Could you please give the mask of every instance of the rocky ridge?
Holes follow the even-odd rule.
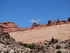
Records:
[[[67,22],[64,20],[62,21],[58,19],[57,21],[50,20],[49,19],[48,24],[43,24],[43,25],[35,23],[35,21],[32,26],[33,27],[25,28],[19,28],[15,23],[11,22],[6,22],[0,23],[0,31],[9,32],[22,31],[35,29],[39,29],[44,27],[57,25],[65,24],[69,24],[70,22],[70,18],[68,18]]]

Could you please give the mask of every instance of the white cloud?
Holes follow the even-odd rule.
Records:
[[[29,22],[33,23],[36,22],[36,23],[40,22],[40,21],[39,17],[38,19],[34,20],[36,19],[33,19]]]

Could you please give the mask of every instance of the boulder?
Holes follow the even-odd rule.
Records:
[[[49,20],[47,25],[50,26],[56,25],[56,22],[54,21]]]
[[[67,22],[70,22],[70,17],[69,17]]]
[[[18,27],[15,23],[11,22],[5,22],[1,23],[4,27],[9,28],[18,28]]]
[[[48,26],[46,25],[48,24],[43,24],[44,27]]]
[[[57,21],[57,25],[66,24],[66,21],[64,21],[66,20],[62,21],[58,19]]]

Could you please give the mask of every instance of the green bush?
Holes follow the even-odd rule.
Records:
[[[62,53],[62,51],[58,51],[55,53]]]
[[[0,53],[2,52],[0,49]]]
[[[20,42],[19,43],[19,44],[25,47],[32,49],[35,47],[35,44],[28,44]]]
[[[24,44],[25,47],[29,47],[28,48],[32,49],[36,46],[33,44]]]
[[[57,44],[56,49],[61,49],[61,47],[62,46],[58,45]]]
[[[52,38],[50,42],[49,43],[49,44],[53,44],[58,43],[58,40],[53,38]]]
[[[13,52],[16,53],[18,52]]]

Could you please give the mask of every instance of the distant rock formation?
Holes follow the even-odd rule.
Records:
[[[32,26],[33,27],[37,27],[37,23],[35,21]]]
[[[70,17],[69,17],[67,22],[70,22]]]
[[[38,27],[41,27],[41,25],[36,23],[37,22],[34,22],[31,28],[32,29],[34,29]]]
[[[57,19],[57,21],[50,20],[49,19],[48,24],[42,24],[44,25],[38,24],[35,22],[33,23],[32,27],[24,28],[19,28],[15,23],[11,22],[6,22],[0,23],[0,32],[4,31],[5,32],[9,32],[22,31],[35,29],[39,29],[43,27],[52,26],[57,25],[66,24],[70,23],[70,16],[67,21],[63,20],[64,21]]]
[[[13,31],[17,31],[18,27],[15,23],[11,22],[2,22],[4,23],[0,23],[0,31],[8,32]]]
[[[56,22],[54,21],[49,20],[47,25],[49,26],[56,25]]]
[[[65,24],[66,24],[66,23],[65,19],[64,21],[62,21],[58,19],[57,22],[58,25]]]
[[[32,26],[33,27],[40,27],[41,25],[34,22]]]
[[[46,27],[48,25],[46,24],[42,24],[44,25],[38,24],[34,22],[32,26],[32,28],[42,27]]]
[[[45,27],[48,25],[46,24],[41,25],[44,27]]]
[[[11,22],[2,22],[4,23],[0,23],[1,26],[5,28],[18,28],[18,27],[15,23]]]
[[[70,22],[70,18],[69,17],[67,23],[64,19],[63,21],[58,19],[56,20],[58,21],[49,20],[47,26],[52,26],[57,25],[66,24]]]

